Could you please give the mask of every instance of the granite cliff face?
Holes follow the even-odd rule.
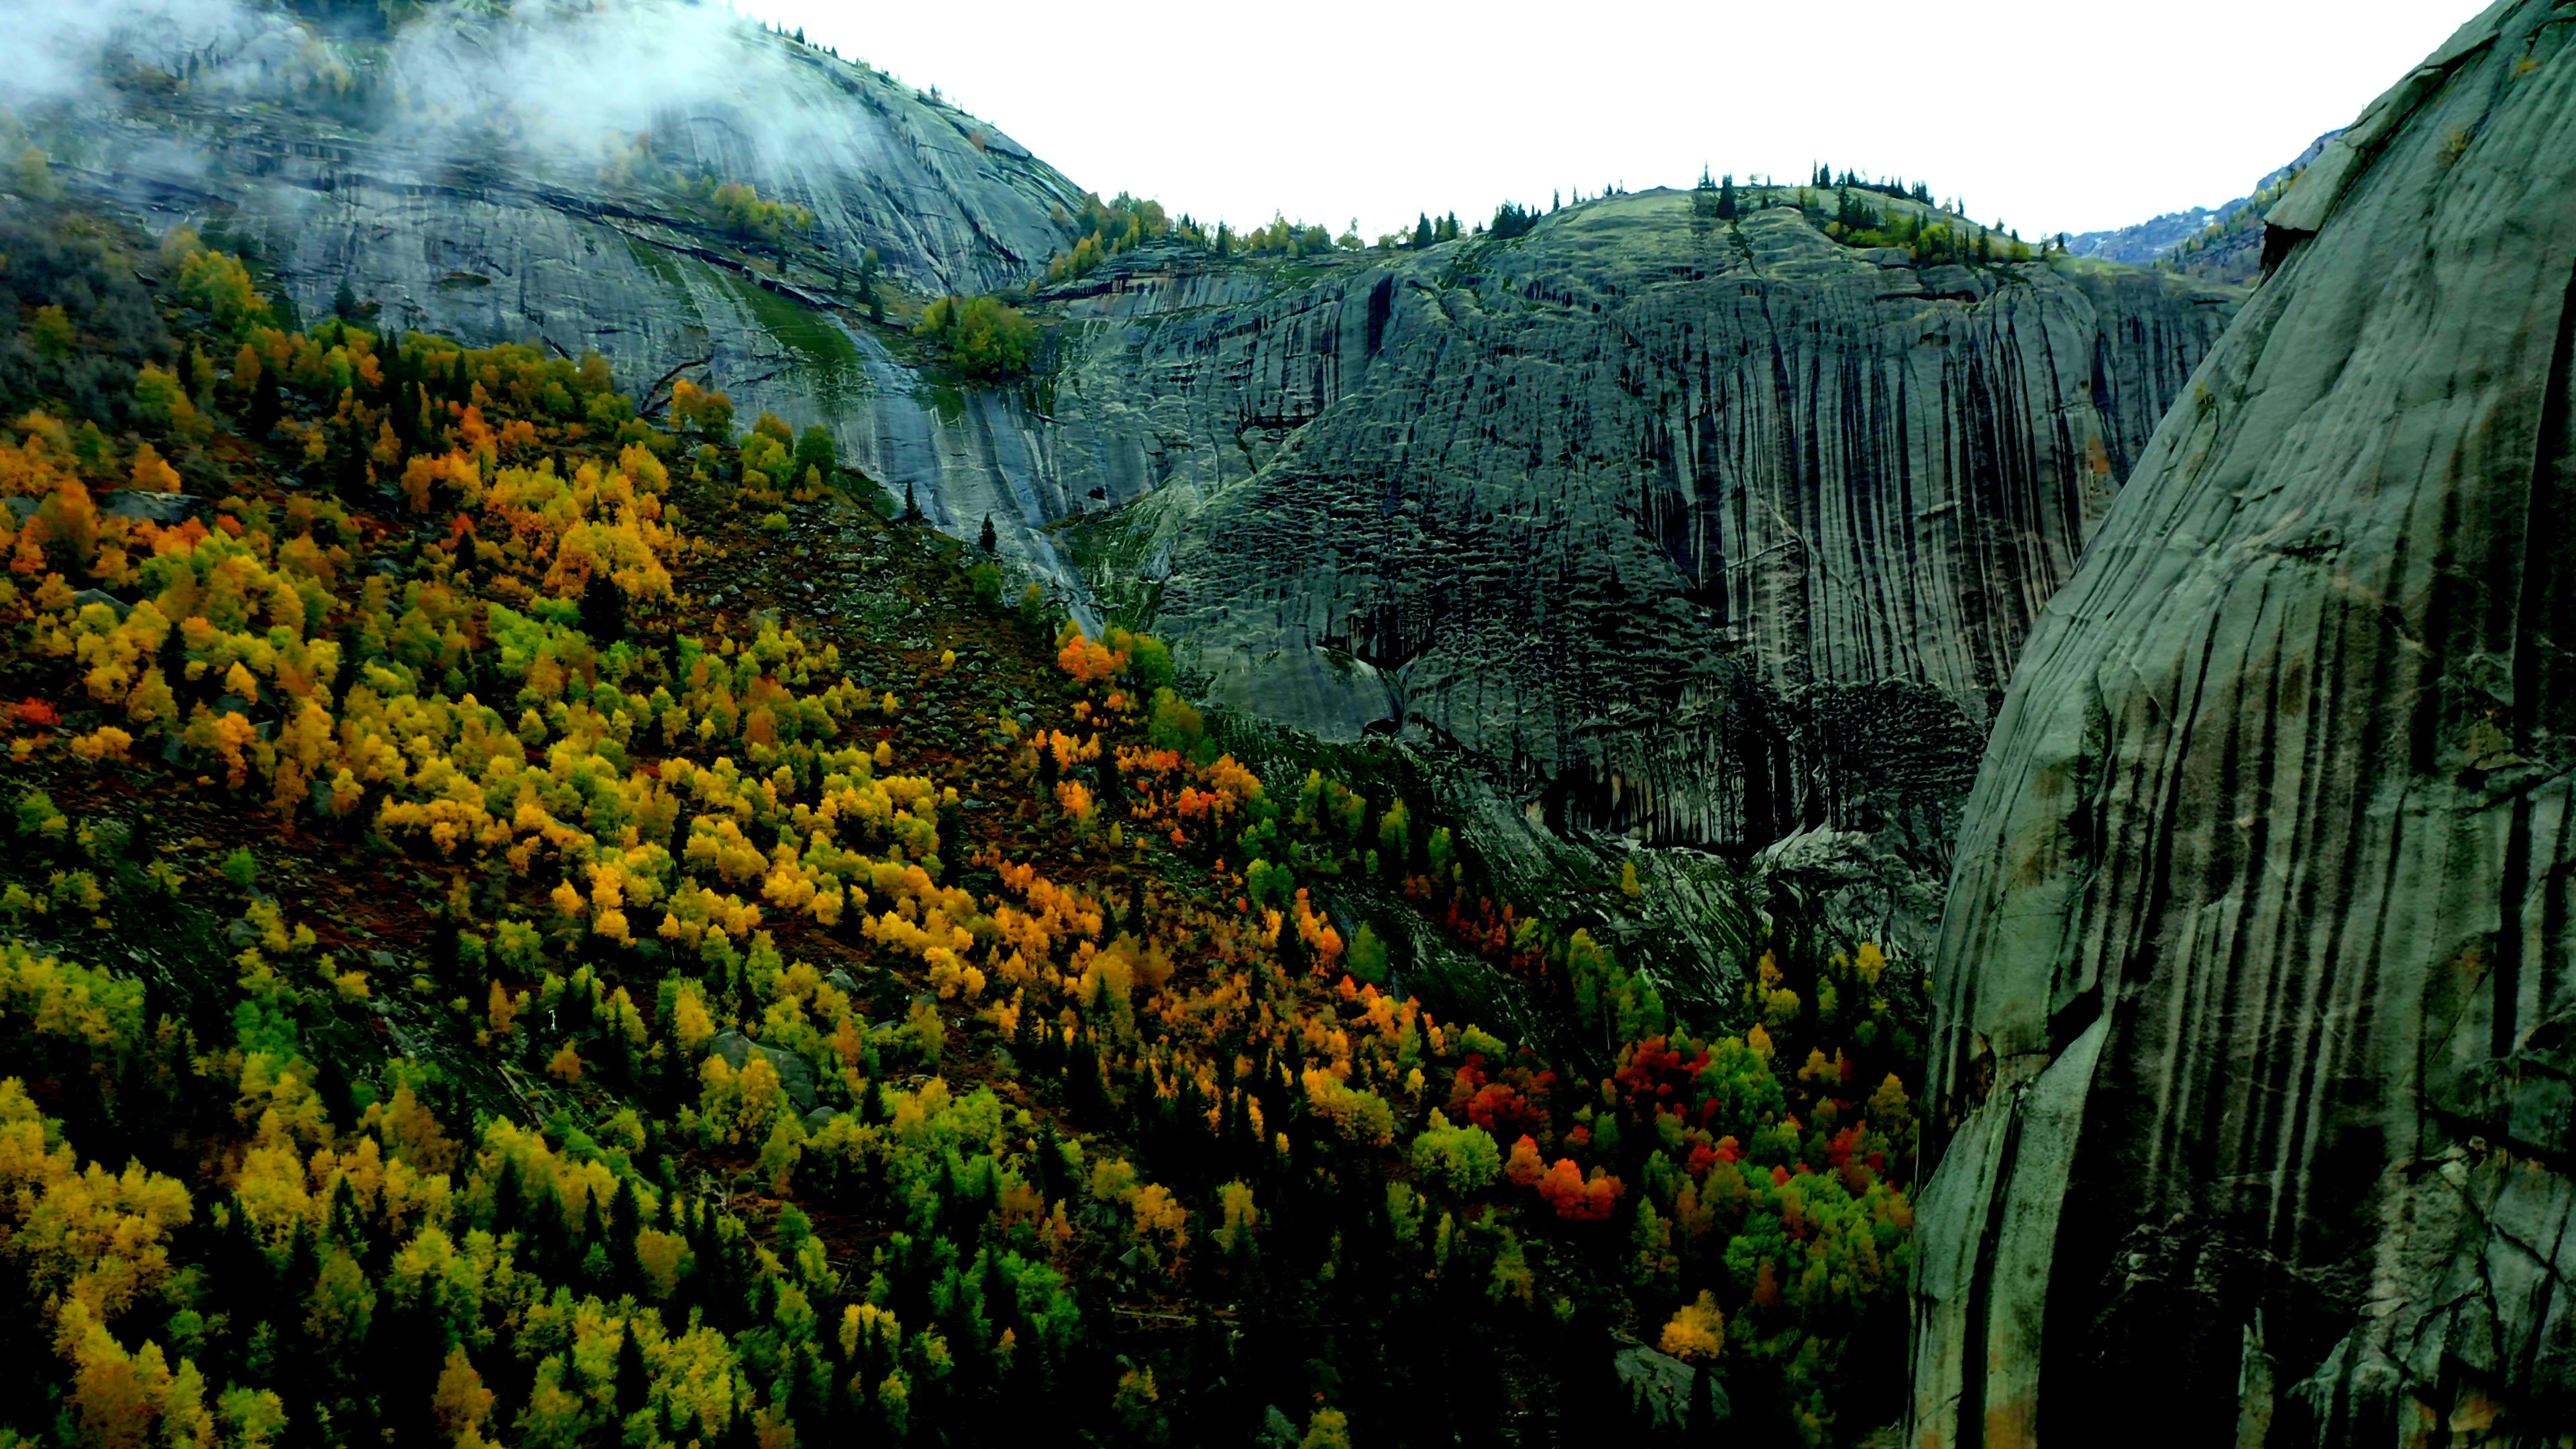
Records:
[[[1222,699],[1335,739],[1383,732],[1455,742],[1482,758],[1549,824],[1633,832],[1650,840],[1753,850],[1810,827],[1898,834],[1934,858],[2030,619],[2068,573],[2152,426],[2223,324],[2236,293],[2089,263],[1917,267],[1903,251],[1844,248],[1786,203],[1718,222],[1682,193],[1651,191],[1560,212],[1514,241],[1472,240],[1326,274],[1264,297],[1189,296],[1217,280],[1146,268],[1073,307],[1105,319],[1056,387],[1054,464],[1072,493],[1141,500],[1089,529],[1082,559],[1107,598],[1151,619]]]
[[[1914,1444],[1994,1446],[2123,1437],[2145,1423],[2176,1444],[2557,1443],[2576,1418],[2576,791],[2576,532],[2576,14],[2563,2],[2502,0],[2370,107],[2268,218],[2274,268],[2153,438],[2077,575],[2049,602],[2024,652],[1967,809],[1935,970],[1937,1025],[1929,1120],[1946,1141],[1920,1205]]]
[[[580,308],[613,292],[560,274],[604,269],[637,286],[611,239],[618,223],[662,224],[657,243],[728,241],[682,198],[690,181],[738,182],[811,211],[796,256],[820,284],[854,270],[873,248],[887,277],[922,294],[986,291],[1027,277],[1069,240],[1055,210],[1080,200],[1080,190],[991,125],[882,74],[683,0],[429,6],[398,28],[347,35],[270,5],[207,0],[162,16],[152,0],[105,0],[102,9],[129,22],[63,41],[84,50],[65,61],[118,81],[19,102],[33,113],[74,106],[86,113],[49,132],[58,160],[181,205],[193,202],[267,247],[281,277],[296,288],[345,280],[402,322],[507,329],[565,344],[599,322]]]

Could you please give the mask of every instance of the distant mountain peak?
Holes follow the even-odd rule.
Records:
[[[2212,208],[2194,207],[2164,214],[2126,227],[2075,234],[2068,239],[2069,253],[2137,266],[2173,262],[2183,270],[2211,280],[2250,281],[2259,255],[2259,218],[2239,219],[2250,207],[2259,211],[2261,202],[2306,168],[2341,131],[2341,127],[2318,136],[2294,160],[2261,178],[2249,193]],[[2245,246],[2235,245],[2231,233],[2243,231],[2250,240]],[[2203,251],[2210,254],[2196,260],[2184,259]]]

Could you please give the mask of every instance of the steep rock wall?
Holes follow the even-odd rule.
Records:
[[[1679,192],[1616,197],[1552,216],[1524,239],[1459,242],[1378,266],[1343,263],[1265,298],[1173,300],[1193,279],[1154,275],[1085,302],[1102,329],[1057,388],[1055,466],[1076,496],[1144,497],[1092,537],[1084,561],[1108,596],[1150,616],[1228,701],[1334,738],[1390,731],[1455,741],[1495,765],[1548,821],[1745,849],[1815,825],[1901,833],[1934,859],[2029,621],[2076,561],[2131,459],[2222,325],[2234,292],[2090,264],[1918,268],[1901,252],[1843,248],[1785,204],[1718,222]]]
[[[1924,1447],[2122,1440],[2146,1423],[2175,1444],[2557,1443],[2576,1418],[2576,830],[2576,640],[2576,6],[2502,0],[2368,109],[2268,217],[2276,266],[2161,426],[2077,575],[2048,604],[2020,663],[1966,811],[1935,971],[1937,1022],[1929,1117],[1939,1157],[1921,1201],[1914,1433]]]

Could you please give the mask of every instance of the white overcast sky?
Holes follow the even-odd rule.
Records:
[[[1448,209],[1473,222],[1506,197],[1544,204],[1552,188],[1688,186],[1702,168],[1798,179],[1814,160],[1917,180],[2027,234],[2105,228],[2231,198],[2356,112],[2484,7],[2483,0],[2157,0],[2153,3],[1935,5],[1916,0],[1728,0],[1458,5],[1406,0],[1128,0],[1124,3],[998,0],[734,0],[738,8],[832,44],[920,88],[933,85],[1091,190],[1155,196],[1176,212],[1257,224],[1276,211],[1339,228],[1354,215],[1369,236]]]

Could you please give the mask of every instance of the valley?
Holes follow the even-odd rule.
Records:
[[[2162,1423],[2177,1442],[2543,1444],[2576,1420],[2567,994],[2576,977],[2566,783],[2576,95],[2564,5],[2503,0],[2242,201],[2062,242],[1979,223],[1922,185],[1833,171],[1587,194],[1367,240],[1280,217],[1251,231],[1078,185],[994,124],[813,40],[683,2],[220,3],[53,31],[67,48],[0,90],[0,697],[0,1305],[0,1349],[33,1387],[0,1408],[5,1445],[1247,1443],[2020,1444]]]

